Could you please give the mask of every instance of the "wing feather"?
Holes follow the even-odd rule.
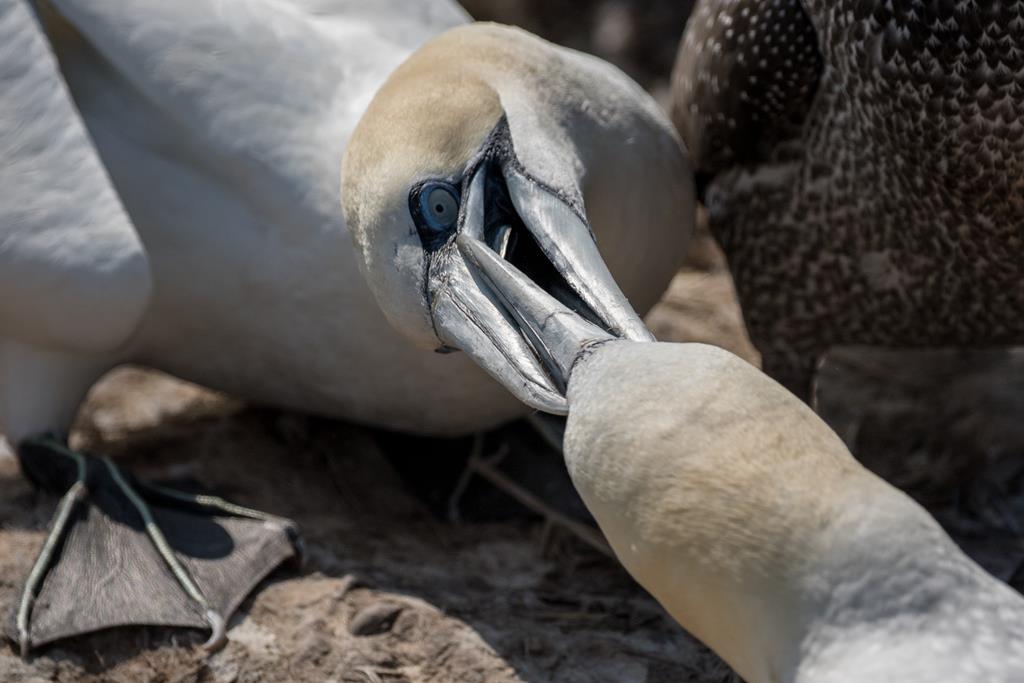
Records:
[[[462,9],[445,0],[122,0],[49,0],[102,58],[91,58],[84,52],[63,62],[76,99],[90,126],[107,124],[116,114],[106,103],[115,95],[139,108],[134,118],[160,122],[127,140],[128,145],[150,148],[153,155],[171,157],[216,179],[218,190],[280,226],[289,223],[305,208],[324,216],[338,212],[338,175],[345,142],[367,103],[388,73],[431,36],[469,20]],[[120,170],[110,168],[117,182]]]
[[[62,350],[96,352],[109,351],[124,343],[136,327],[150,298],[151,280],[145,251],[110,181],[72,101],[34,11],[22,0],[0,0],[0,337]]]
[[[711,175],[737,165],[768,160],[781,142],[797,136],[812,104],[823,69],[815,29],[799,0],[700,0],[689,19],[674,69],[672,116],[700,172]]]

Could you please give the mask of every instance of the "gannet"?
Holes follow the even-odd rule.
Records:
[[[863,344],[901,347],[1015,345],[1024,340],[1024,1],[943,2],[862,0],[700,0],[689,20],[673,74],[673,115],[704,185],[711,227],[727,255],[750,331],[768,372],[804,398],[810,395],[816,360],[833,344]]]
[[[24,649],[67,635],[118,624],[149,623],[212,627],[211,645],[222,640],[224,620],[259,579],[292,551],[289,522],[208,497],[190,496],[136,482],[109,460],[83,457],[62,443],[87,388],[117,363],[136,362],[249,400],[408,431],[446,435],[484,428],[533,408],[565,413],[564,397],[521,330],[470,272],[452,240],[458,231],[483,239],[550,293],[617,337],[650,339],[637,314],[655,303],[680,261],[692,223],[691,171],[672,125],[640,87],[611,65],[508,27],[477,24],[448,0],[345,2],[341,0],[52,0],[33,9],[23,0],[0,0],[0,428],[17,447],[26,473],[40,485],[65,494],[8,630]]]
[[[712,648],[749,683],[934,683],[1016,682],[1024,679],[1024,598],[970,560],[919,504],[860,465],[833,431],[803,402],[750,364],[724,350],[704,344],[639,343],[613,338],[552,299],[481,242],[460,234],[458,244],[532,336],[566,391],[569,409],[563,449],[571,479],[623,565],[679,623]]]

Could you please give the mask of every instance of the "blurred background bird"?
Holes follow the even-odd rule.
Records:
[[[814,373],[823,354],[835,345],[863,344],[896,347],[992,347],[1024,342],[1024,2],[863,2],[707,0],[697,3],[683,39],[673,77],[672,112],[702,178],[711,227],[727,256],[753,341],[762,355],[764,370],[807,401],[811,399]]]

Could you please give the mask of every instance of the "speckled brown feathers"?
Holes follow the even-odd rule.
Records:
[[[704,0],[688,25],[674,76],[675,120],[703,171],[714,173],[706,195],[712,226],[728,256],[753,339],[763,353],[766,370],[806,398],[816,358],[832,344],[851,343],[908,346],[1015,344],[1024,342],[1024,1],[948,0],[885,2],[878,0],[805,0],[798,14],[796,0]],[[789,98],[783,103],[753,104],[741,95],[749,87],[755,54],[767,60],[758,73],[776,73],[775,96]],[[815,82],[808,61],[793,61],[799,39],[812,26],[823,68]],[[753,129],[739,130],[742,120],[754,121]],[[762,30],[752,27],[755,5]],[[816,93],[807,107],[802,106],[806,92]],[[743,43],[735,32],[747,30]]]
[[[693,160],[704,173],[713,173],[727,169],[736,164],[756,162],[767,157],[780,141],[797,137],[811,104],[823,68],[815,33],[798,0],[725,0],[704,3],[696,8],[679,57],[673,104],[675,121],[688,143]]]

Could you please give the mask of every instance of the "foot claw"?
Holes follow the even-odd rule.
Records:
[[[227,641],[226,634],[226,622],[223,616],[212,610],[207,610],[205,617],[211,626],[211,633],[209,638],[202,646],[205,650],[212,653],[218,651],[224,647]]]

